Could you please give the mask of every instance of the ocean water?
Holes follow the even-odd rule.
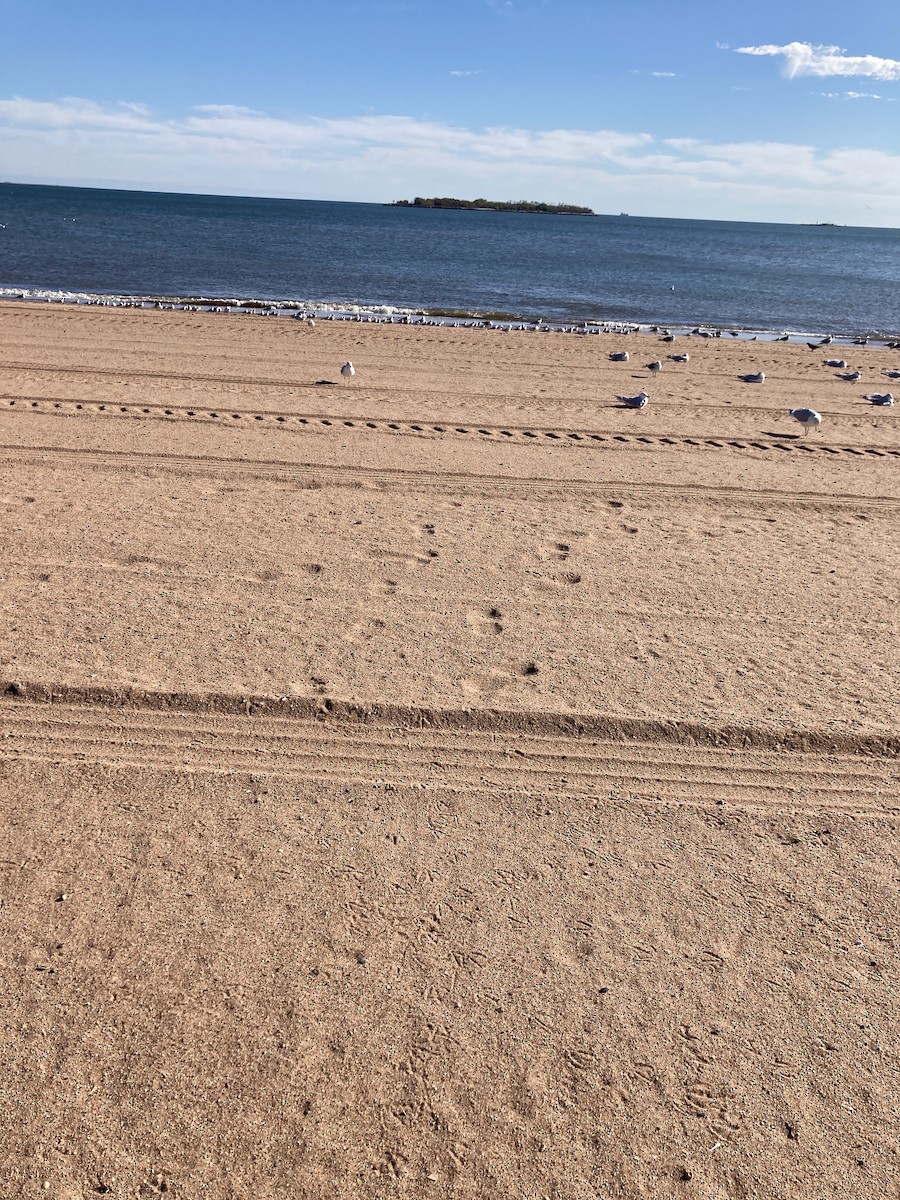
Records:
[[[751,331],[900,337],[900,230],[679,220],[618,215],[582,217],[412,209],[378,205],[1,184],[0,202],[0,294],[107,296],[264,300],[319,310],[487,314],[560,323],[700,325]]]

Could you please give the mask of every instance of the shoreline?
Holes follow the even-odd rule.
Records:
[[[286,317],[290,318],[406,325],[413,324],[512,331],[590,334],[671,334],[675,336],[729,337],[745,341],[786,341],[798,343],[827,338],[841,346],[866,344],[882,348],[900,348],[900,333],[884,330],[792,330],[709,323],[583,319],[577,321],[539,317],[515,312],[448,309],[440,306],[425,309],[376,304],[306,300],[293,298],[225,297],[194,295],[90,292],[45,288],[22,288],[0,287],[0,302],[49,303],[82,307],[90,306]]]

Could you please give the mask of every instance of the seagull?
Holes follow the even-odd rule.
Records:
[[[826,335],[820,344],[825,345],[831,344],[833,341],[833,335]]]
[[[834,368],[841,369],[847,368],[848,364],[846,360],[842,359],[830,359],[825,361],[824,365]]]
[[[345,378],[352,378],[355,374],[355,369],[352,363],[348,361],[349,362],[344,363],[340,369],[341,375]]]
[[[841,375],[841,378],[847,381],[854,382],[858,381],[863,376],[860,370],[852,370]]]
[[[689,362],[689,354],[686,353],[682,354],[668,355],[669,359],[674,362],[685,363]]]
[[[621,396],[617,397],[623,406],[630,408],[640,409],[645,408],[649,401],[649,396],[643,389],[637,396]]]
[[[315,320],[312,318],[307,318],[307,326],[311,329],[315,328]]]
[[[811,429],[819,428],[822,418],[820,414],[814,410],[807,408],[798,408],[790,411],[789,415],[803,425],[806,433]]]
[[[900,371],[891,369],[887,369],[882,372],[887,377],[893,379],[900,379]]]
[[[668,343],[674,342],[675,339],[673,335],[669,333],[660,338],[661,341]]]
[[[629,361],[629,353],[626,351],[611,353],[609,357],[611,361],[621,362],[625,362]]]
[[[764,372],[761,371],[757,373],[745,374],[741,377],[744,382],[751,383],[760,383],[764,382],[766,377]]]
[[[888,392],[883,394],[875,393],[871,394],[866,397],[874,406],[893,406],[894,400],[892,393]]]
[[[655,360],[646,365],[646,369],[655,372],[659,372],[662,368],[662,364],[660,360]]]

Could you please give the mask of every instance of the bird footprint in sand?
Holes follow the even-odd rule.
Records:
[[[495,606],[482,610],[470,610],[467,614],[467,622],[476,634],[483,636],[502,634],[504,629],[501,610]]]

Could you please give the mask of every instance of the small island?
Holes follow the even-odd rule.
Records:
[[[530,201],[519,201],[497,202],[484,199],[467,200],[445,197],[434,197],[430,198],[416,197],[412,201],[406,200],[396,201],[387,206],[480,211],[516,212],[565,215],[596,215],[590,208],[563,204],[552,204]]]

